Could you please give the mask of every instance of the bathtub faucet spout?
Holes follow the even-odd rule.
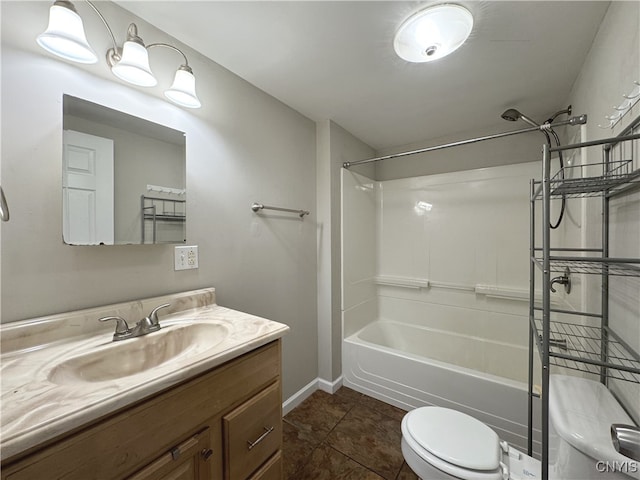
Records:
[[[569,268],[567,267],[564,272],[564,275],[556,277],[552,279],[551,278],[550,289],[552,292],[556,293],[556,289],[554,289],[554,284],[559,284],[564,285],[564,287],[566,294],[571,294],[571,279],[570,275],[571,273]]]

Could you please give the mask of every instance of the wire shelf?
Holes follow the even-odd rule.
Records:
[[[185,243],[186,209],[186,200],[141,195],[141,244],[147,244],[150,239],[153,244],[160,243]],[[169,238],[159,238],[159,236],[167,237],[168,234]],[[175,192],[168,192],[174,195]],[[150,235],[151,239],[146,238]]]
[[[564,166],[550,180],[550,193],[552,198],[562,197],[571,198],[597,196],[628,184],[640,181],[640,177],[632,169],[632,159],[626,159],[592,164]]]
[[[640,358],[631,350],[609,329],[565,322],[550,321],[549,360],[551,364],[561,367],[597,375],[601,374],[602,366],[606,367],[606,375],[610,378],[636,383],[640,383]],[[542,320],[535,319],[539,348],[542,328]],[[602,362],[602,350],[603,334],[605,339],[607,350],[607,362]]]
[[[591,257],[587,258],[576,257],[570,258],[556,258],[550,259],[550,271],[553,273],[563,273],[568,266],[572,273],[581,274],[603,274],[603,268],[606,267],[606,274],[615,276],[640,277],[640,262],[636,259],[595,258]],[[537,257],[535,260],[536,264],[542,269],[542,258]]]
[[[147,220],[153,220],[153,219],[165,221],[171,221],[184,222],[186,219],[186,215],[182,214],[161,214],[157,215],[153,214],[145,213],[143,217]],[[146,209],[150,209],[155,207],[143,207]]]

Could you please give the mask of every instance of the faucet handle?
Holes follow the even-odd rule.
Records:
[[[160,327],[159,320],[157,314],[158,310],[168,307],[172,304],[168,303],[167,303],[158,306],[153,309],[147,318],[150,320],[151,326],[155,329],[159,329]]]
[[[114,341],[120,340],[126,338],[130,335],[131,331],[125,319],[119,316],[107,316],[97,319],[101,322],[113,320],[117,321],[116,329],[113,337]]]
[[[634,425],[620,424],[611,424],[610,431],[612,440],[615,450],[621,454],[636,461],[640,461],[640,428]]]

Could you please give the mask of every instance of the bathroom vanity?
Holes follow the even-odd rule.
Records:
[[[66,314],[67,323],[75,324],[75,335],[61,339],[60,325],[63,315],[3,327],[3,349],[2,420],[2,480],[71,479],[226,479],[280,479],[282,475],[281,338],[288,330],[288,326],[217,306],[213,289]],[[99,323],[99,331],[82,332],[93,324],[78,321],[108,312],[124,316],[163,303],[172,303],[169,314],[160,318],[162,329],[143,338],[111,342],[112,330]],[[112,361],[129,364],[128,351],[169,352],[175,353],[164,361],[139,371],[132,365],[113,368],[95,359],[108,358],[114,347],[118,349]],[[24,334],[27,323],[33,330],[29,342],[38,341],[42,348],[28,347]],[[186,347],[182,349],[175,347],[177,335]],[[194,324],[198,325],[195,336],[188,335]],[[215,330],[203,329],[202,325],[218,325]],[[201,345],[203,336],[210,346]]]

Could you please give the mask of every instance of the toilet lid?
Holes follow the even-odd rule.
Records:
[[[407,430],[414,440],[423,448],[444,461],[463,468],[483,471],[497,469],[501,458],[498,436],[490,427],[470,416],[454,410],[438,407],[422,407],[407,413]]]

